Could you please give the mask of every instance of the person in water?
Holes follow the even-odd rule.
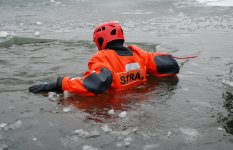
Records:
[[[109,22],[99,25],[94,31],[93,40],[100,51],[93,55],[88,64],[89,71],[85,72],[81,78],[58,77],[56,82],[47,83],[38,85],[34,85],[29,87],[29,91],[33,93],[55,91],[61,92],[63,91],[67,91],[75,94],[89,96],[96,96],[104,93],[110,89],[123,89],[135,86],[143,82],[146,82],[147,77],[146,76],[147,73],[152,75],[159,76],[166,76],[175,75],[179,73],[179,68],[178,64],[174,58],[170,54],[160,53],[150,53],[144,51],[138,47],[133,45],[128,47],[123,46],[124,42],[125,42],[123,30],[119,24],[115,22]]]

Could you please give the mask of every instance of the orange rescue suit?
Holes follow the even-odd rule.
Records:
[[[124,89],[129,87],[134,86],[146,81],[146,73],[158,76],[162,76],[175,75],[179,72],[179,67],[176,61],[170,54],[158,53],[149,53],[144,51],[136,46],[129,46],[128,48],[133,52],[133,56],[119,56],[115,51],[110,49],[98,51],[90,60],[88,64],[89,71],[84,74],[82,78],[74,78],[64,77],[61,82],[62,91],[66,91],[80,95],[93,96],[101,94],[105,92],[109,89]]]

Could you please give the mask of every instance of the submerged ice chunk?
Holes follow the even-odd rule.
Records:
[[[8,32],[4,31],[0,31],[0,37],[2,37],[3,38],[8,36],[9,35]]]
[[[90,137],[96,137],[101,135],[101,133],[96,129],[92,129],[90,132]]]
[[[182,12],[177,16],[182,17],[184,17],[184,13]]]
[[[70,33],[70,30],[65,30],[62,32],[66,33]]]
[[[22,122],[23,121],[19,120],[14,123],[16,128],[20,128],[22,126]]]
[[[190,89],[186,88],[183,88],[184,91],[188,91]]]
[[[191,128],[180,128],[180,131],[186,135],[188,137],[186,139],[189,141],[194,141],[200,136],[202,135],[195,129]]]
[[[157,146],[158,148],[160,144],[157,144],[153,145],[145,145],[143,149],[144,150],[154,150]]]
[[[11,36],[16,36],[18,35],[14,33],[10,33]]]
[[[36,141],[37,141],[37,138],[34,138],[31,140]]]
[[[112,109],[108,111],[108,114],[112,115],[115,114],[114,109]]]
[[[121,141],[123,142],[118,142],[117,141],[116,146],[120,147],[124,146],[128,147],[130,143],[125,141]]]
[[[7,149],[8,147],[8,145],[7,145],[3,143],[4,144],[0,144],[0,150]]]
[[[59,95],[57,93],[53,92],[49,92],[48,95],[49,100],[54,101],[54,102],[58,99]]]
[[[82,149],[83,150],[98,150],[98,148],[93,147],[89,145],[84,145]]]
[[[130,135],[128,138],[127,136],[124,140],[124,141],[129,142],[133,141],[133,139]]]
[[[21,127],[23,124],[24,123],[20,120],[18,120],[14,123],[15,127],[16,129],[17,127],[17,129]]]
[[[80,136],[79,137],[86,139],[84,138],[89,138],[90,137],[90,133],[81,129],[80,130],[76,130],[75,133],[76,133]]]
[[[121,118],[125,118],[127,114],[127,113],[128,112],[124,111],[120,113],[119,116]]]
[[[67,92],[69,91],[64,91],[63,94],[63,98],[65,99],[73,95],[71,94],[73,93]]]
[[[20,128],[22,125],[22,121],[21,120],[17,120],[17,121],[13,123],[8,125],[8,128],[12,130],[14,130]]]

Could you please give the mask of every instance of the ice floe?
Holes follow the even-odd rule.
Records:
[[[76,130],[74,133],[74,134],[78,134],[80,138],[87,139],[88,138],[97,137],[101,135],[101,134],[97,129],[93,129],[90,131],[86,131],[82,129],[78,129],[80,130]]]
[[[115,114],[114,109],[112,109],[108,111],[108,114],[112,115]]]
[[[169,131],[167,134],[168,138],[169,137],[171,136],[171,132]]]
[[[233,82],[227,81],[223,79],[222,82],[222,83],[230,86],[233,87]]]
[[[37,24],[38,26],[39,24],[39,26],[43,24],[43,23],[38,21]]]
[[[5,130],[5,131],[18,129],[18,128],[22,127],[23,124],[21,120],[18,120],[12,123],[6,124],[8,123],[1,123],[0,126],[0,130]]]
[[[3,128],[8,124],[4,123],[1,123],[0,126],[2,128]]]
[[[58,1],[59,2],[55,2],[54,0],[50,0],[51,3],[60,4],[62,3]]]
[[[109,132],[113,130],[110,128],[109,127],[107,124],[105,124],[100,128],[102,128],[104,132]]]
[[[38,32],[37,30],[34,34],[35,36],[39,36],[40,34],[39,30]]]
[[[8,32],[4,31],[0,31],[0,37],[3,38],[8,36],[10,34]]]
[[[220,127],[219,126],[218,130],[221,131],[224,129]]]
[[[70,112],[71,110],[72,109],[68,107],[64,107],[66,108],[63,108],[63,112]]]
[[[201,3],[204,3],[208,5],[215,6],[233,6],[233,1],[231,0],[197,0]]]
[[[121,118],[125,118],[127,114],[127,113],[128,112],[124,111],[120,113],[119,116]]]

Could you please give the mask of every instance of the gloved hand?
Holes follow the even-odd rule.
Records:
[[[58,90],[57,87],[57,82],[51,82],[53,83],[48,83],[36,85],[34,85],[30,87],[29,86],[29,91],[33,93],[44,92],[57,91]]]
[[[30,87],[29,86],[29,91],[33,93],[44,92],[56,91],[60,92],[64,91],[62,89],[62,83],[63,77],[58,76],[60,77],[57,78],[57,82],[45,83],[46,84],[34,85]]]

